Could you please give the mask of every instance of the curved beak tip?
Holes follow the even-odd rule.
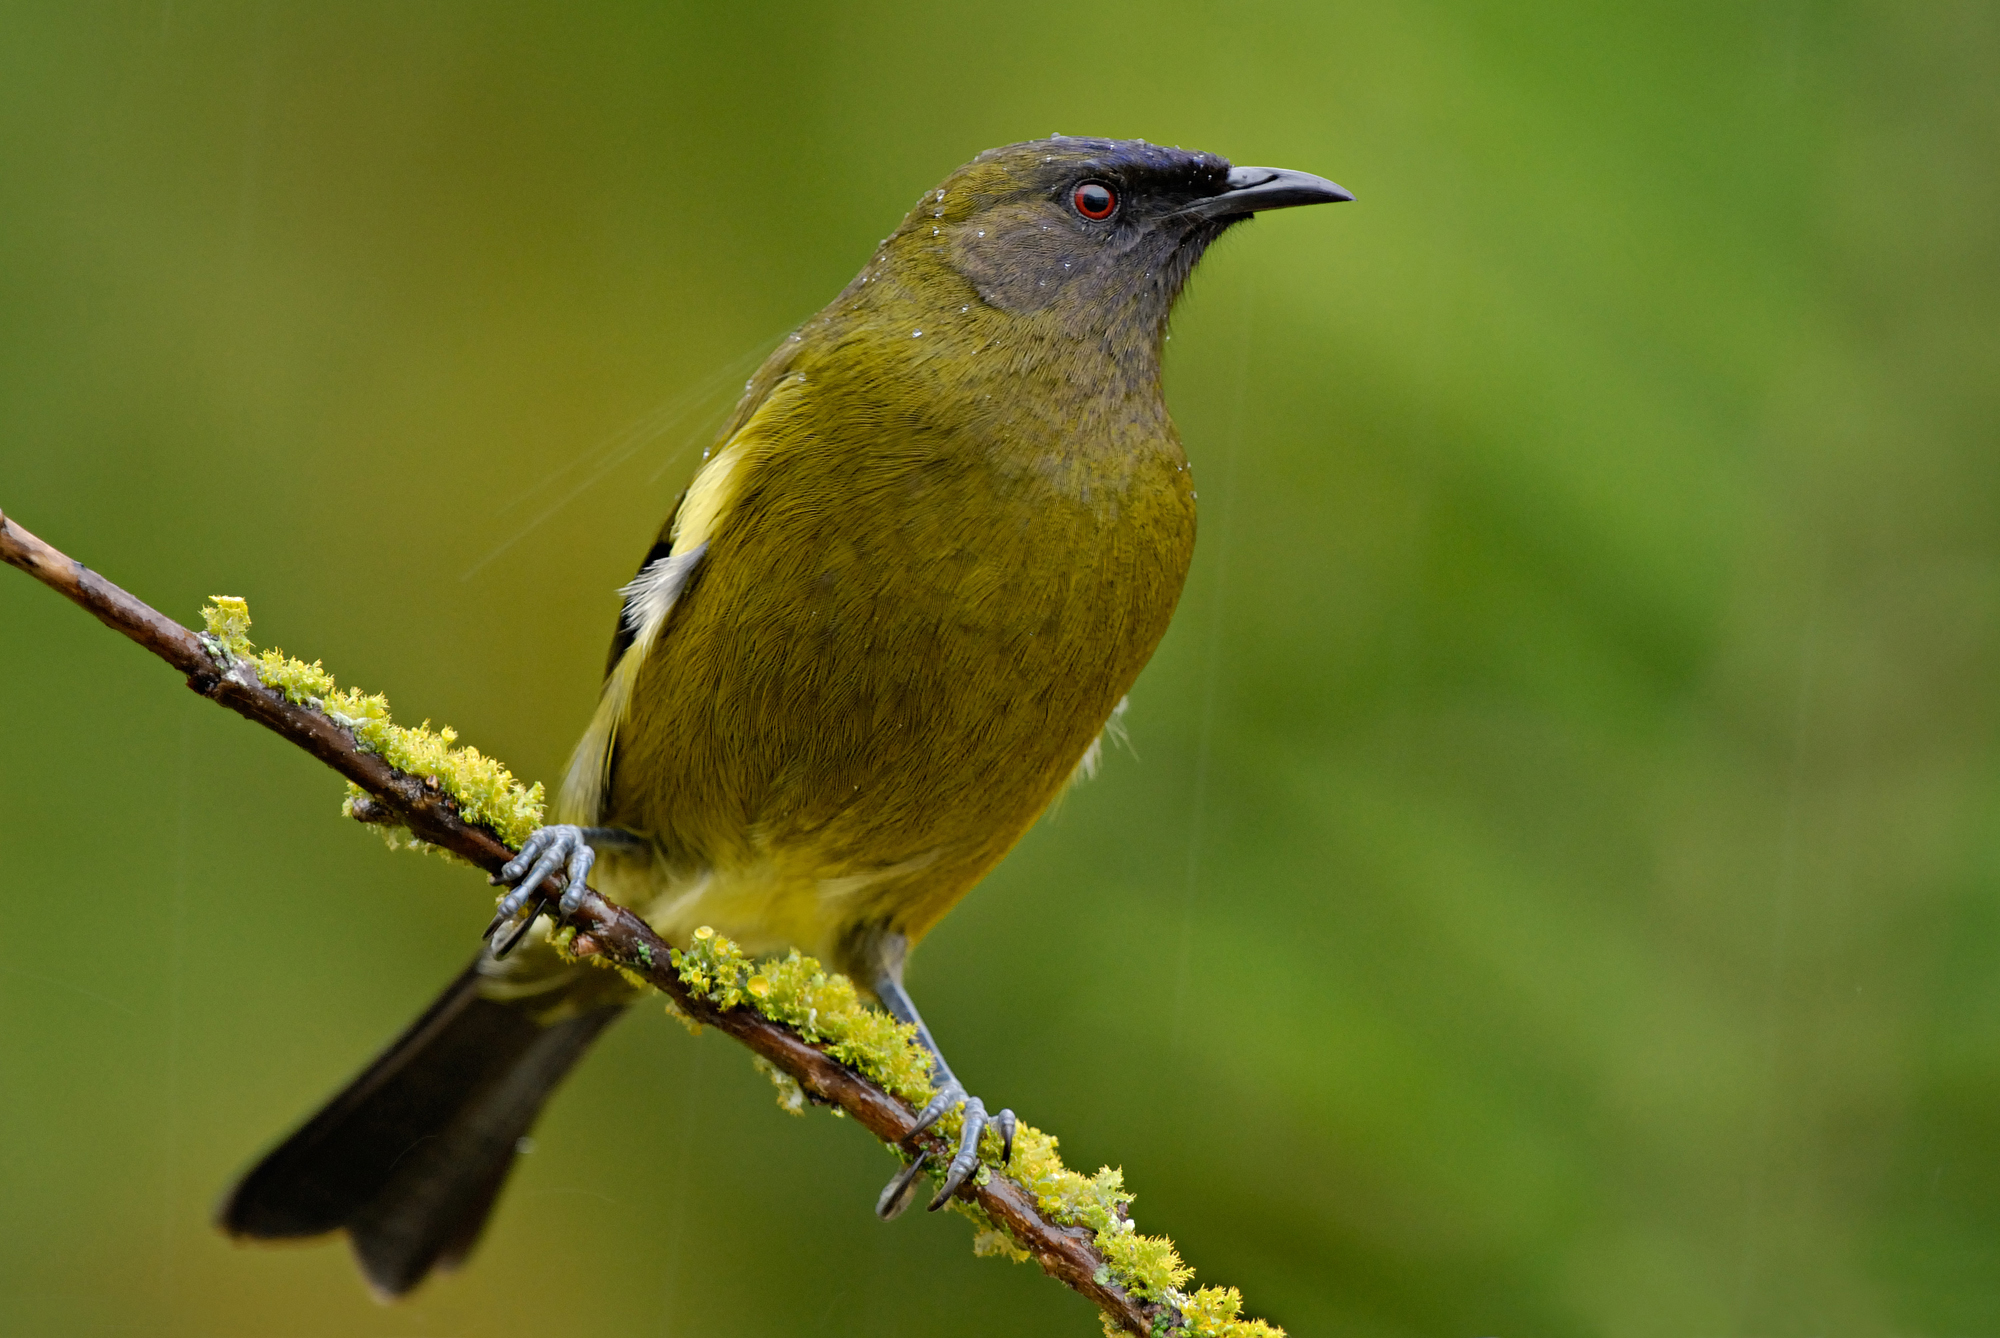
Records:
[[[1334,182],[1311,174],[1284,169],[1260,167],[1236,167],[1227,174],[1223,191],[1204,202],[1202,212],[1218,217],[1241,216],[1272,209],[1314,204],[1348,202],[1355,198],[1351,192]]]

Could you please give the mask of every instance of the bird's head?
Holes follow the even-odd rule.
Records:
[[[1134,141],[1060,136],[987,150],[925,195],[884,248],[886,258],[928,268],[947,265],[991,307],[1080,335],[1128,333],[1144,338],[1162,332],[1171,307],[1204,250],[1229,227],[1263,210],[1352,199],[1342,187],[1316,176],[1282,169],[1235,166],[1214,155]]]

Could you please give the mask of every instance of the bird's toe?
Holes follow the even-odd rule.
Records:
[[[959,1145],[947,1168],[944,1181],[928,1206],[929,1211],[936,1211],[943,1207],[977,1169],[980,1139],[989,1121],[982,1101],[976,1097],[968,1097],[965,1101]]]
[[[918,1115],[915,1123],[905,1138],[913,1137],[929,1129],[950,1110],[967,1101],[968,1096],[962,1084],[954,1078],[947,1080],[938,1087],[934,1095]]]
[[[533,831],[517,853],[490,881],[511,888],[498,902],[495,916],[482,936],[489,939],[507,922],[520,918],[520,927],[493,950],[496,958],[505,957],[522,939],[533,922],[551,904],[541,889],[550,879],[557,879],[562,890],[559,908],[566,915],[576,910],[587,887],[586,879],[596,857],[581,828],[568,824],[553,824]]]

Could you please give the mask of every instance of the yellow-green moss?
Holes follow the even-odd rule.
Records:
[[[1246,1320],[1239,1318],[1242,1299],[1238,1288],[1207,1287],[1180,1300],[1179,1307],[1187,1322],[1186,1333],[1195,1338],[1284,1338],[1284,1331],[1261,1320]]]
[[[745,1007],[795,1030],[888,1091],[919,1105],[932,1093],[928,1058],[912,1028],[865,1004],[851,981],[794,950],[783,958],[756,962],[725,937],[705,927],[696,931],[687,950],[674,949],[673,964],[692,992],[722,1009]],[[1170,1303],[1186,1317],[1187,1333],[1203,1338],[1284,1338],[1281,1328],[1238,1318],[1242,1299],[1235,1289],[1205,1288],[1187,1297],[1179,1289],[1194,1276],[1167,1237],[1139,1235],[1127,1211],[1133,1199],[1118,1168],[1104,1167],[1089,1178],[1063,1165],[1055,1137],[1023,1123],[1016,1132],[1012,1161],[1004,1171],[1030,1190],[1045,1218],[1063,1224],[1089,1227],[1106,1262],[1100,1280],[1114,1283],[1133,1296]],[[955,1199],[952,1206],[975,1222],[974,1253],[1027,1260],[1030,1253],[974,1205]],[[982,1177],[998,1169],[999,1137],[990,1130],[982,1140]],[[955,1138],[957,1116],[940,1123]],[[792,1109],[781,1085],[780,1105]]]
[[[707,927],[697,930],[686,950],[674,950],[672,962],[691,990],[721,1008],[747,1007],[792,1028],[810,1041],[823,1045],[831,1056],[888,1090],[913,1102],[927,1101],[932,1091],[927,1053],[916,1040],[915,1029],[864,1003],[849,978],[825,971],[817,960],[794,951],[783,958],[756,963],[728,940]]]
[[[1010,1232],[994,1221],[976,1203],[955,1196],[947,1207],[974,1222],[973,1253],[978,1257],[1001,1256],[1018,1263],[1027,1262],[1034,1257],[1016,1241]]]
[[[258,654],[252,662],[256,665],[259,678],[268,686],[279,689],[295,704],[303,704],[316,698],[323,699],[335,695],[336,685],[333,677],[318,660],[308,666],[302,661],[285,656],[281,650],[271,649]]]
[[[522,786],[503,764],[470,746],[455,746],[458,735],[448,726],[432,731],[429,720],[415,729],[394,724],[386,697],[352,688],[341,689],[320,661],[307,664],[275,648],[256,653],[248,634],[252,622],[244,599],[213,595],[213,604],[202,609],[211,648],[236,663],[250,665],[264,684],[282,692],[292,703],[312,706],[351,731],[360,747],[379,755],[402,772],[433,781],[453,798],[466,822],[485,825],[509,845],[518,847],[542,821],[545,806],[543,785]],[[390,845],[424,845],[389,828],[377,826]],[[350,785],[348,810],[362,791]]]
[[[753,1055],[753,1066],[770,1080],[777,1091],[777,1105],[788,1114],[804,1117],[806,1102],[806,1096],[798,1081],[761,1055]]]
[[[1168,1237],[1140,1235],[1131,1220],[1125,1220],[1118,1228],[1097,1233],[1097,1245],[1106,1258],[1110,1273],[1124,1281],[1126,1290],[1150,1300],[1159,1300],[1193,1276],[1193,1270],[1184,1264]]]
[[[201,611],[205,622],[208,638],[226,657],[236,658],[249,653],[251,644],[247,635],[251,622],[247,609],[247,601],[240,597],[214,595],[210,597],[214,604],[203,607]]]

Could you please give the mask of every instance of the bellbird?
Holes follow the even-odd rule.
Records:
[[[972,1173],[987,1112],[948,1067],[902,984],[905,955],[1020,837],[1078,769],[1165,631],[1192,555],[1196,501],[1186,459],[1162,398],[1161,359],[1170,311],[1197,261],[1222,232],[1258,211],[1352,198],[1323,178],[1133,141],[1059,137],[986,151],[924,196],[851,284],[765,361],[628,586],[596,712],[568,767],[556,815],[502,872],[501,934],[365,1072],[244,1176],[221,1205],[220,1225],[236,1237],[289,1239],[344,1229],[376,1294],[393,1298],[468,1255],[545,1097],[636,993],[618,974],[563,962],[538,923],[530,892],[560,874],[566,905],[587,879],[676,942],[707,924],[756,954],[797,946],[849,974],[930,1048],[938,1092],[918,1124],[963,1106],[963,1135],[935,1209]],[[893,1217],[915,1194],[914,1166],[885,1189],[876,1210]],[[1003,1110],[992,1121],[1010,1143],[1014,1117]]]

